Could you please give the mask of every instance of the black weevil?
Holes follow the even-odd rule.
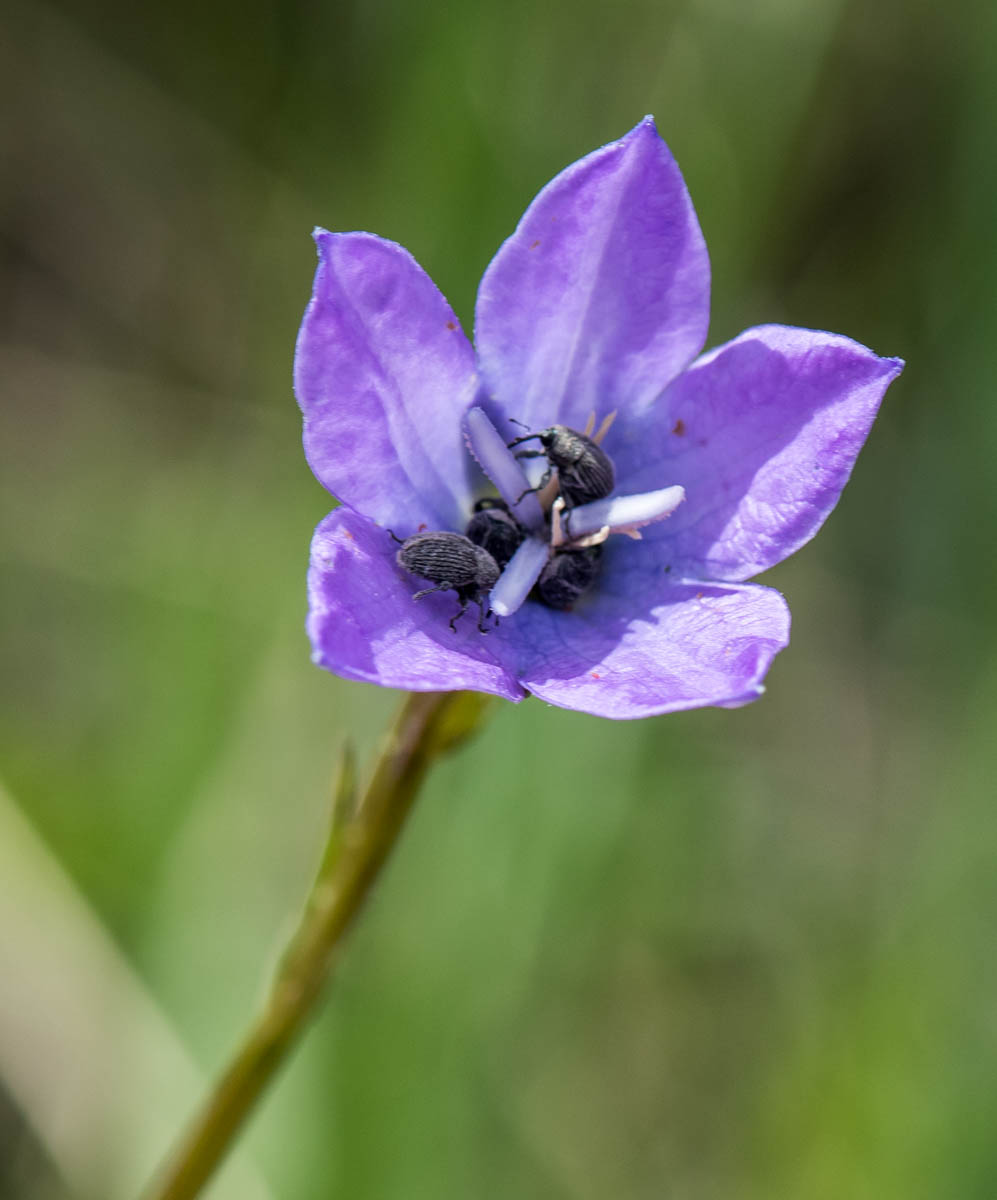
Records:
[[[612,461],[596,442],[585,434],[563,425],[554,425],[537,433],[531,433],[515,439],[507,445],[511,448],[533,439],[540,440],[543,450],[518,451],[516,458],[547,457],[548,468],[537,487],[527,489],[522,495],[540,491],[547,483],[555,469],[558,473],[559,491],[568,508],[604,498],[612,492],[615,481],[615,473]]]
[[[509,510],[505,501],[498,497],[486,497],[475,502],[473,514],[466,529],[466,535],[470,540],[490,553],[502,571],[526,536],[525,531]]]
[[[536,587],[537,596],[546,606],[563,611],[569,611],[594,581],[598,573],[599,563],[602,553],[602,545],[558,551],[550,558],[539,577]]]
[[[461,607],[448,624],[456,633],[456,622],[465,612],[470,602],[476,603],[480,611],[478,626],[479,632],[487,632],[483,622],[490,612],[485,603],[484,597],[496,583],[500,574],[499,566],[491,554],[462,534],[444,531],[418,533],[402,541],[389,530],[395,541],[401,543],[395,560],[407,571],[436,585],[413,594],[414,601],[437,591],[456,590]]]

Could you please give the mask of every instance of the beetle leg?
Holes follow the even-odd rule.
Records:
[[[478,622],[478,631],[484,634],[490,631],[483,623],[492,613],[490,606],[487,610],[482,600],[478,598],[477,602],[480,612]],[[495,617],[495,624],[493,628],[498,626],[499,622],[497,614]]]
[[[453,633],[457,634],[456,623],[466,611],[468,606],[468,600],[461,598],[461,606],[457,613],[449,620],[449,625]]]
[[[515,502],[516,506],[527,494],[534,494],[542,491],[550,479],[553,473],[553,468],[548,467],[540,481],[535,487],[531,487],[527,489],[519,496]]]
[[[421,590],[414,594],[412,600],[416,601],[427,595],[440,591],[451,590],[454,585],[449,582],[443,582],[431,588]]]

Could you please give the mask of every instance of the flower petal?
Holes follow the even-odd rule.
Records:
[[[516,617],[516,632],[525,646],[519,672],[522,683],[537,697],[556,705],[614,719],[630,719],[704,706],[735,707],[755,699],[763,690],[761,683],[776,653],[789,642],[789,611],[780,593],[762,586],[653,581],[644,570],[628,571],[606,564],[596,593],[572,612],[561,613],[530,603]]]
[[[295,391],[305,419],[304,446],[309,463],[318,480],[342,501],[378,523],[412,534],[421,522],[435,528],[462,528],[469,506],[469,463],[462,432],[462,417],[475,395],[477,383],[473,352],[449,304],[415,260],[399,245],[366,233],[333,234],[319,229],[315,235],[320,257],[312,295],[299,334],[295,363]]]
[[[496,694],[517,702],[526,694],[513,675],[497,661],[492,649],[494,634],[481,634],[476,626],[477,607],[473,607],[457,624],[456,635],[447,625],[459,606],[454,592],[438,593],[413,602],[411,595],[426,583],[406,574],[395,562],[396,546],[385,531],[348,509],[338,509],[321,521],[313,538],[308,582],[309,610],[306,627],[313,646],[313,662],[347,678],[416,691],[471,689]]]
[[[631,440],[620,456],[626,463],[626,489],[676,483],[685,487],[686,501],[666,524],[645,530],[645,541],[658,543],[675,572],[698,577],[737,581],[747,579],[790,555],[814,535],[835,504],[868,433],[885,390],[903,367],[901,359],[881,358],[851,339],[829,333],[782,326],[763,326],[749,330],[701,358],[667,390],[656,413],[629,431]]]
[[[487,390],[500,411],[537,430],[558,422],[582,430],[589,413],[620,409],[622,419],[649,405],[702,348],[709,320],[709,259],[695,213],[677,165],[649,116],[620,140],[603,147],[567,168],[541,191],[487,269],[478,293],[475,338]]]

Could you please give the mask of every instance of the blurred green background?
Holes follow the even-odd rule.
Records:
[[[940,7],[925,0],[810,0],[415,4],[381,0],[185,0],[145,6],[114,0],[8,0],[1,39],[0,543],[0,1195],[35,1200],[117,1200],[134,1194],[251,1014],[315,865],[338,747],[349,736],[368,754],[398,698],[313,669],[302,629],[308,538],[331,503],[305,467],[290,380],[292,346],[313,273],[312,225],[377,231],[410,247],[470,325],[477,278],[536,190],[560,168],[653,112],[682,167],[713,254],[713,344],[766,320],[833,329],[907,361],[839,507],[816,542],[766,577],[792,604],[795,634],[756,705],[619,725],[528,703],[502,706],[481,738],[437,771],[352,943],[330,1000],[210,1195],[221,1198],[668,1200],[990,1200],[997,1192],[997,743],[997,634],[993,593],[997,441],[997,11],[989,0]]]

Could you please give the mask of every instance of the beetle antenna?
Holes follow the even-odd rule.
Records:
[[[390,535],[397,544],[404,545],[404,539],[399,538],[392,530],[386,528],[386,532]]]
[[[509,416],[508,420],[512,423],[516,424],[522,428],[526,429],[530,429],[530,425]]]

